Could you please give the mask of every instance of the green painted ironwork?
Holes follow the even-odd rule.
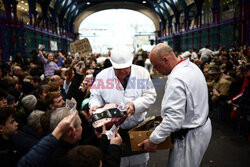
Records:
[[[193,36],[192,33],[188,33],[181,36],[181,41],[178,41],[179,39],[175,37],[164,40],[162,41],[168,41],[168,43],[171,47],[178,48],[176,45],[181,45],[180,51],[184,51],[189,50],[195,48],[195,49],[199,49],[207,44],[210,44],[212,48],[218,49],[219,45],[225,46],[226,50],[227,50],[232,47],[233,43],[238,44],[238,40],[234,41],[233,32],[233,24],[228,24],[220,27],[216,27],[207,29],[201,30],[198,32],[194,32]],[[236,30],[235,39],[238,39],[238,33]],[[173,44],[173,40],[177,40],[175,42],[175,47]],[[218,33],[220,33],[220,36],[218,36]]]
[[[15,57],[17,52],[19,51],[23,53],[26,58],[30,58],[30,52],[33,50],[38,50],[39,43],[44,45],[47,52],[51,52],[50,43],[50,41],[57,41],[58,51],[64,50],[68,52],[69,51],[69,47],[70,41],[60,38],[52,36],[46,34],[46,35],[41,32],[36,32],[31,30],[25,29],[6,27],[1,30],[4,31],[2,40],[3,39],[2,43],[4,43],[5,49],[4,47],[6,59],[7,61],[11,55],[14,59]],[[21,38],[23,32],[24,34],[24,42]],[[24,43],[25,48],[23,48],[23,41]]]

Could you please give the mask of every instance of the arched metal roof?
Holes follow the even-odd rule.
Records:
[[[199,2],[198,0],[16,0],[19,1],[23,1],[28,2],[30,10],[38,8],[33,5],[38,3],[41,7],[41,11],[40,16],[43,20],[52,20],[54,24],[58,25],[60,27],[68,30],[74,33],[74,23],[77,17],[89,9],[98,8],[98,6],[103,4],[108,5],[113,3],[120,4],[119,8],[122,8],[122,4],[126,6],[126,3],[135,4],[135,6],[142,6],[152,11],[156,15],[157,15],[159,19],[159,23],[163,25],[167,23],[169,27],[172,27],[172,23],[173,17],[175,25],[180,25],[180,19],[181,13],[185,13],[184,14],[186,20],[188,17],[189,9],[188,11],[190,5],[195,4]],[[36,11],[33,10],[28,12],[36,15]],[[132,9],[135,10],[137,9]]]
[[[184,9],[187,7],[185,0],[124,0],[72,0],[51,0],[54,5],[54,10],[59,14],[57,14],[59,22],[60,27],[64,26],[68,28],[69,29],[73,30],[73,27],[69,27],[70,23],[74,23],[74,22],[78,15],[79,15],[89,8],[90,8],[99,4],[103,4],[104,3],[109,4],[106,2],[113,3],[111,2],[122,3],[134,3],[142,5],[150,9],[156,14],[160,17],[160,22],[164,23],[169,22],[169,26],[173,25],[172,24],[172,18],[175,17],[175,24],[179,24],[180,11],[178,9],[176,4],[180,4]],[[171,14],[172,13],[175,15],[171,16]]]

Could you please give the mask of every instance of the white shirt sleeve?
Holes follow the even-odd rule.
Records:
[[[162,121],[156,128],[153,132],[150,137],[150,141],[156,144],[158,144],[164,141],[171,133],[176,131],[180,129],[182,125],[185,118],[186,104],[186,95],[184,83],[181,80],[177,79],[169,79],[167,82],[166,89],[165,87],[165,92],[162,103],[162,110],[161,112],[163,120]]]
[[[212,55],[216,55],[219,54],[219,51],[212,51]]]
[[[154,103],[156,99],[156,95],[157,95],[152,81],[148,72],[147,71],[145,78],[145,87],[142,91],[142,93],[141,97],[139,97],[135,100],[133,101],[135,108],[135,113],[141,113],[143,112],[150,107],[150,105]]]
[[[100,89],[92,89],[91,87],[90,92],[91,92],[89,102],[89,108],[91,108],[95,106],[101,107],[105,105],[105,103],[101,95],[102,94],[102,90]],[[97,74],[97,76],[95,82],[92,84],[97,84],[99,78]]]

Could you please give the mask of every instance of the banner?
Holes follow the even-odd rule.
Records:
[[[71,43],[70,46],[71,54],[75,54],[78,53],[80,57],[83,57],[92,52],[92,49],[88,39],[86,38],[84,38],[84,39],[76,41]]]

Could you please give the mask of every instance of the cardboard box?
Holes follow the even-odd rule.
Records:
[[[143,151],[143,149],[142,147],[138,147],[138,144],[144,140],[149,138],[151,133],[153,132],[153,128],[151,131],[151,128],[158,124],[162,121],[162,118],[159,116],[153,116],[148,118],[136,127],[130,130],[129,133],[130,138],[131,146],[132,151]],[[158,145],[158,150],[165,149],[169,149],[173,147],[170,136],[165,140],[165,141],[159,144]]]

